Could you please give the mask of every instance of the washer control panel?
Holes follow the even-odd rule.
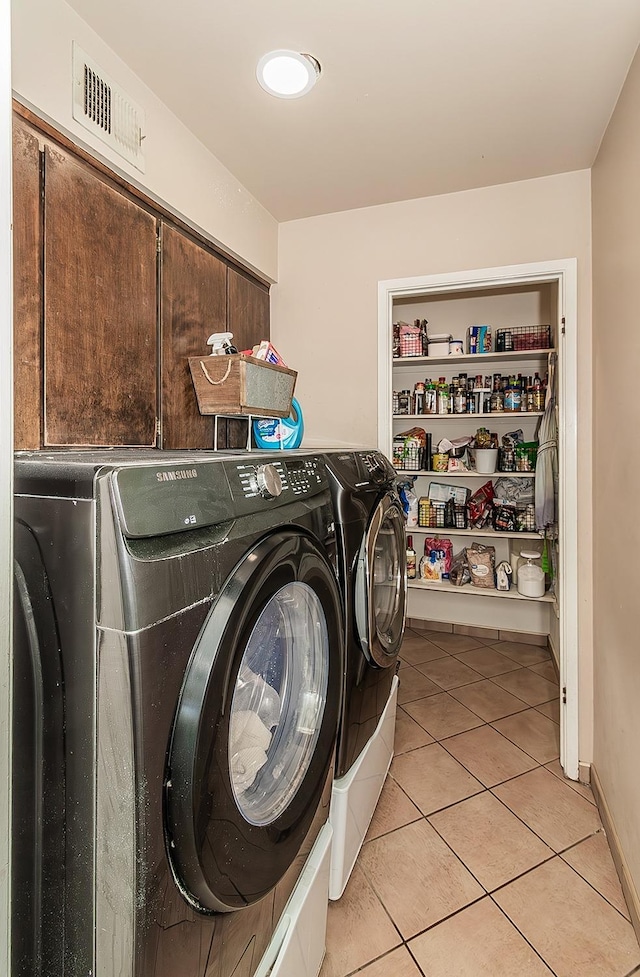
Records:
[[[237,499],[239,489],[242,497],[246,500],[263,500],[277,504],[299,498],[313,496],[326,487],[327,483],[325,466],[320,458],[315,456],[281,459],[265,461],[263,457],[256,461],[244,460],[228,466],[227,470],[233,496]]]

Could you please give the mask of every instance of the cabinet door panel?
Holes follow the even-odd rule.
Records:
[[[40,154],[38,136],[16,119],[13,128],[13,287],[14,343],[14,440],[16,449],[38,449],[42,442],[42,370],[41,337],[42,282],[41,257],[42,236],[40,178]]]
[[[45,445],[155,445],[157,409],[156,218],[94,175],[88,168],[57,150],[45,149],[45,210],[44,247]]]
[[[213,448],[214,417],[200,415],[187,358],[207,353],[206,339],[213,333],[226,331],[226,266],[221,260],[185,235],[167,224],[162,225],[162,279],[161,334],[162,364],[161,374],[162,430],[162,447],[167,448]]]
[[[232,332],[234,345],[240,351],[250,348],[264,339],[270,339],[270,309],[268,288],[259,284],[230,268],[228,274],[228,331]]]
[[[268,289],[230,268],[228,274],[228,304],[227,325],[228,331],[233,332],[233,343],[239,351],[250,349],[262,340],[270,338],[270,309]],[[224,440],[224,446],[231,448],[244,448],[247,441],[247,422],[240,420],[227,420],[218,435]]]

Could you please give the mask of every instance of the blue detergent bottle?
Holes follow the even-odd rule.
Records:
[[[261,418],[253,421],[253,436],[257,447],[268,450],[291,449],[298,448],[302,441],[304,430],[303,416],[299,402],[293,398],[289,417],[280,419],[276,418]]]

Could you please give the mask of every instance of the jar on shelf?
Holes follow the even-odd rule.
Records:
[[[523,551],[519,554],[525,562],[518,567],[517,576],[517,588],[519,593],[525,597],[536,598],[542,597],[545,592],[545,575],[540,565],[533,562],[540,559],[541,554],[535,551]]]
[[[449,388],[445,378],[440,378],[436,388],[436,394],[437,402],[436,413],[440,415],[447,415],[449,412]]]
[[[436,387],[433,382],[428,380],[425,385],[424,400],[424,414],[435,414],[437,411],[437,400]]]
[[[504,395],[502,390],[496,385],[491,395],[490,402],[490,412],[493,413],[504,412],[505,408],[504,403]]]
[[[407,389],[398,392],[398,414],[410,414],[410,407],[411,395],[409,390]]]
[[[455,390],[454,397],[454,413],[459,414],[467,413],[467,391],[462,386],[458,386]]]
[[[521,390],[519,386],[515,385],[509,385],[505,391],[504,400],[504,412],[516,412],[521,410]]]
[[[515,451],[511,449],[501,448],[500,451],[498,469],[502,472],[516,472],[516,466]]]
[[[474,439],[475,446],[479,448],[488,448],[492,447],[492,436],[488,429],[484,426],[477,429]]]

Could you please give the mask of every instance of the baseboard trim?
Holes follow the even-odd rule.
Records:
[[[595,766],[591,764],[591,785],[610,848],[613,859],[621,884],[633,927],[637,937],[640,943],[640,896],[631,877],[615,826],[612,815],[602,788]]]
[[[548,635],[510,630],[501,630],[478,626],[464,625],[455,623],[434,621],[408,617],[406,621],[407,628],[420,631],[429,631],[453,633],[474,637],[485,638],[495,642],[502,641],[514,641],[548,648]]]
[[[578,778],[580,783],[586,785],[591,785],[591,772],[592,768],[590,763],[580,761],[578,764],[578,771],[579,775]]]

